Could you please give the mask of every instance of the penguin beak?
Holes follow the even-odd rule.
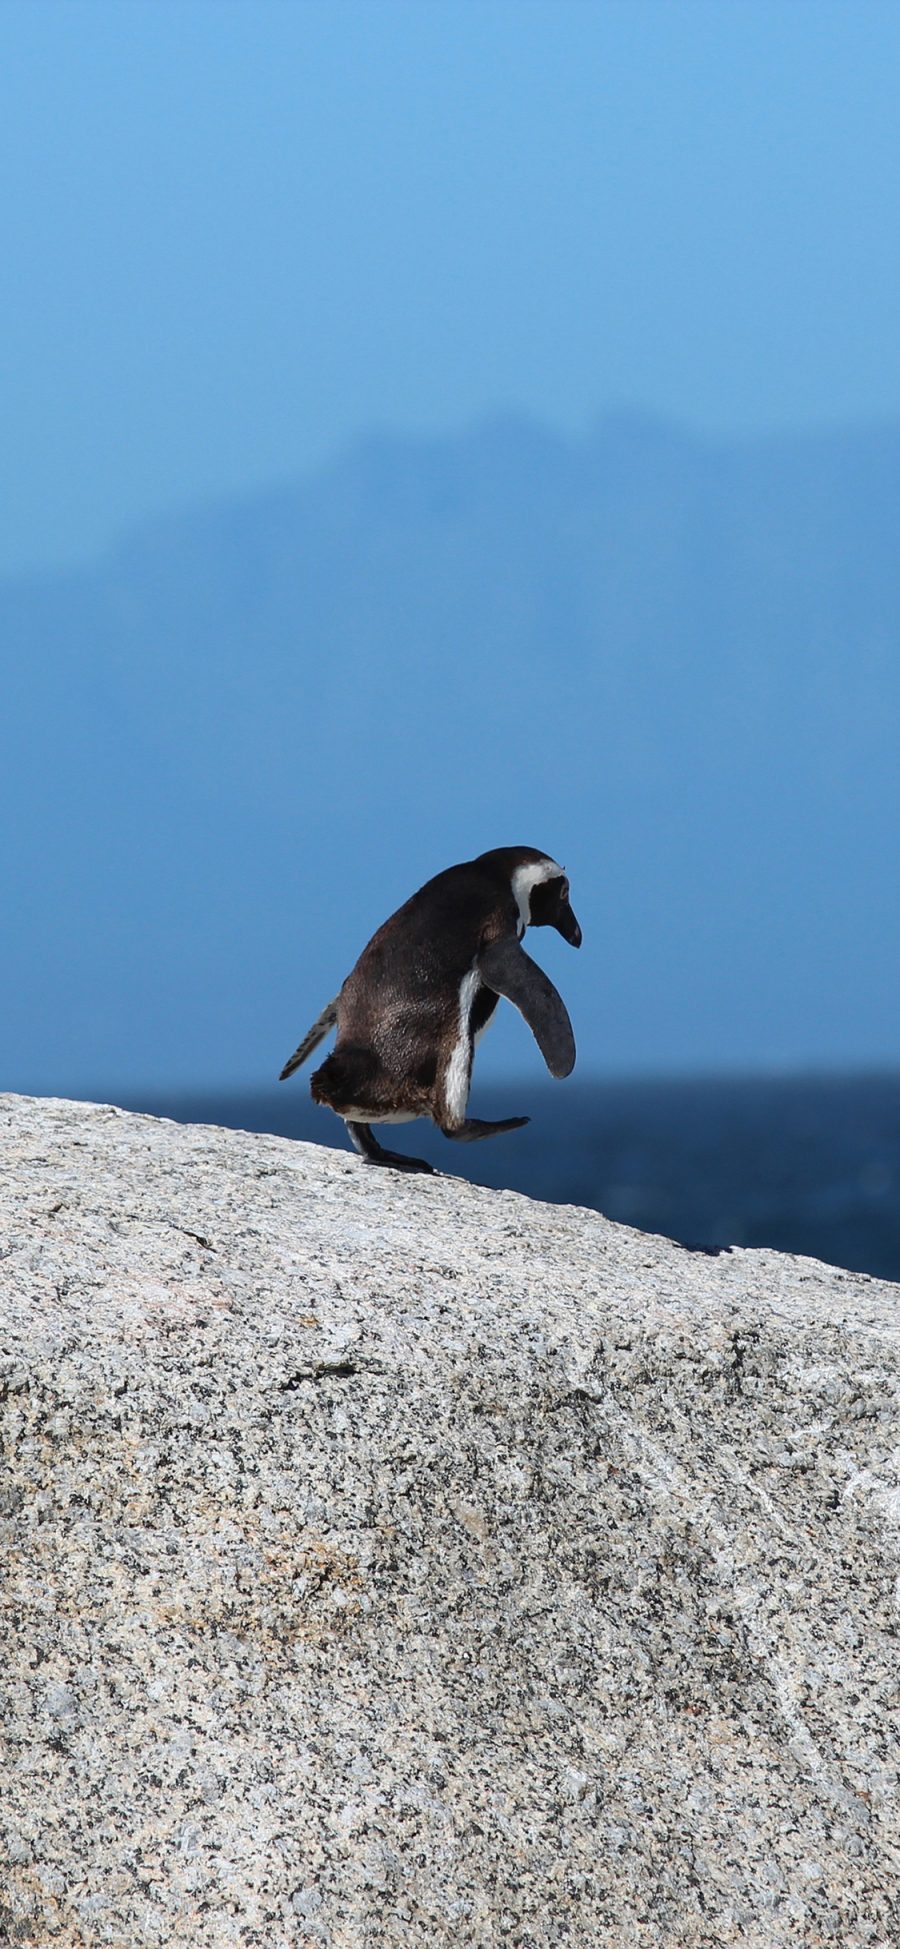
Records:
[[[570,905],[567,901],[560,904],[558,914],[553,924],[569,944],[576,948],[580,947],[582,940],[582,931]]]

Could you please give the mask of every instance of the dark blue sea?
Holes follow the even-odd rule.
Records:
[[[470,1114],[491,1117],[530,1113],[532,1122],[523,1130],[472,1145],[451,1145],[424,1122],[382,1132],[382,1141],[479,1183],[517,1190],[543,1200],[592,1206],[615,1220],[709,1250],[730,1245],[769,1246],[900,1282],[900,1073],[883,1075],[771,1077],[549,1084],[531,1081],[473,1089]],[[175,1118],[275,1134],[350,1149],[341,1122],[312,1104],[302,1079],[255,1094],[147,1094],[116,1098],[125,1106]]]

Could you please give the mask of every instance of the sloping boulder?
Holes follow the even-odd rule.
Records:
[[[707,1258],[572,1208],[549,1207],[447,1178],[403,1178],[336,1151],[66,1102],[0,1097],[0,1392],[2,1407],[0,1942],[66,1949],[492,1949],[705,1949],[825,1944],[884,1949],[900,1941],[899,1289],[804,1260],[744,1250]]]

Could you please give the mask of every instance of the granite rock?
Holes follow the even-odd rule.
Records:
[[[0,1097],[0,1393],[2,1424],[0,1942],[77,1949],[348,1949],[510,1945],[518,1949],[774,1949],[790,1944],[892,1949],[900,1941],[899,1288],[773,1252],[692,1253],[572,1208],[548,1207],[446,1178],[403,1178],[340,1152],[65,1102]]]

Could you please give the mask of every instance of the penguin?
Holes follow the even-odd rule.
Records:
[[[311,1077],[311,1096],[343,1119],[354,1148],[369,1162],[411,1172],[433,1173],[429,1162],[384,1149],[372,1133],[372,1123],[400,1123],[428,1116],[449,1140],[472,1141],[523,1127],[527,1116],[488,1121],[466,1117],[475,1042],[487,1028],[501,995],[513,1002],[529,1025],[551,1074],[565,1078],[575,1066],[575,1043],[569,1015],[557,990],[520,944],[528,926],[553,926],[573,948],[581,945],[582,931],[570,905],[567,873],[552,858],[533,847],[498,848],[439,873],[409,898],[374,934],[335,998],[324,1009],[283,1068],[279,1080],[288,1079],[337,1025],[335,1048]]]

